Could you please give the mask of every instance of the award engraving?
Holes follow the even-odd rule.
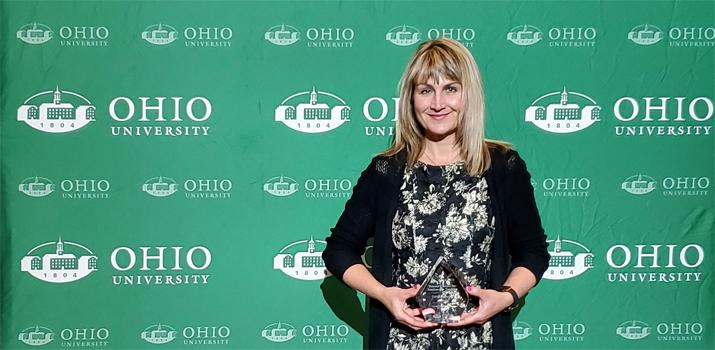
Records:
[[[469,305],[469,295],[466,290],[467,282],[463,275],[455,268],[445,261],[443,257],[439,257],[431,269],[417,293],[416,298],[419,307],[423,309],[423,316],[426,321],[437,323],[454,323],[459,321],[461,316],[467,309]]]

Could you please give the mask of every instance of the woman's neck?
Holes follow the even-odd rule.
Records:
[[[424,146],[419,159],[424,163],[432,165],[446,165],[454,163],[462,159],[460,149],[452,137],[448,137],[437,141],[426,139],[424,141]]]

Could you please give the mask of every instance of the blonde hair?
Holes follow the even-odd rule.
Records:
[[[440,38],[422,43],[411,58],[399,83],[399,112],[397,118],[395,136],[391,146],[381,154],[389,157],[405,150],[407,154],[407,166],[413,166],[424,150],[424,130],[417,120],[414,109],[413,100],[414,89],[416,85],[425,83],[430,79],[436,82],[446,78],[462,84],[462,108],[459,112],[456,134],[456,142],[469,173],[474,176],[483,174],[489,167],[491,163],[489,148],[497,148],[503,151],[511,146],[505,142],[485,139],[484,126],[485,107],[482,81],[477,64],[470,52],[458,41],[447,38]]]

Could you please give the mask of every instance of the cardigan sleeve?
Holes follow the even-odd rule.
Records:
[[[376,186],[375,181],[376,159],[373,159],[370,164],[361,174],[353,190],[352,195],[345,205],[344,209],[335,226],[331,230],[331,235],[326,238],[326,247],[322,255],[327,269],[342,282],[344,272],[350,267],[356,264],[363,264],[362,257],[366,248],[368,239],[374,235],[375,223],[375,215],[374,211]]]
[[[508,186],[508,195],[505,207],[507,214],[507,226],[509,250],[511,257],[511,269],[518,267],[525,267],[534,274],[538,283],[548,267],[550,256],[548,252],[548,246],[534,197],[534,190],[530,181],[531,177],[527,170],[525,162],[521,159],[516,151],[511,151],[507,154],[504,185]]]

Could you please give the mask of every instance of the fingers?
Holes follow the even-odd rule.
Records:
[[[429,322],[415,316],[421,315],[418,309],[407,308],[399,311],[396,316],[396,320],[401,323],[415,330],[420,330],[437,326],[436,324]]]
[[[473,324],[483,325],[488,319],[484,316],[482,312],[480,312],[480,308],[478,308],[469,312],[465,312],[460,318],[460,322],[446,324],[447,327],[461,327],[466,325]]]
[[[469,294],[475,297],[479,298],[483,290],[480,287],[476,286],[467,286],[466,289],[468,294]]]

